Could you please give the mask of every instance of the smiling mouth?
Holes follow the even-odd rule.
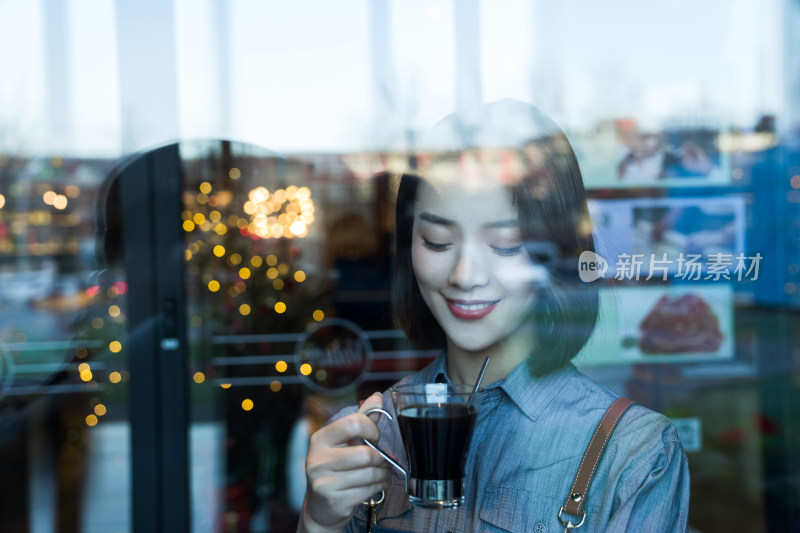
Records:
[[[446,299],[448,307],[452,314],[457,318],[465,320],[475,320],[483,318],[493,311],[499,300],[491,301],[471,301]]]

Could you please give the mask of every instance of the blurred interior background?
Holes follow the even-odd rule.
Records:
[[[692,479],[691,530],[800,531],[800,53],[800,2],[793,0],[524,1],[520,0],[304,0],[295,2],[200,0],[0,0],[0,530],[11,532],[294,532],[304,489],[303,463],[308,434],[334,412],[422,367],[434,354],[413,350],[391,319],[394,164],[413,150],[416,137],[452,111],[509,97],[535,104],[561,124],[577,151],[589,194],[598,250],[608,266],[601,290],[602,313],[597,333],[575,363],[595,380],[674,419],[688,454]]]

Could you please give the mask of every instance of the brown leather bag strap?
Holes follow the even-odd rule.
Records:
[[[609,440],[620,418],[629,407],[635,403],[627,398],[617,398],[607,410],[597,426],[584,454],[566,500],[559,512],[559,522],[566,528],[570,529],[580,527],[585,519],[584,503],[595,472]],[[562,513],[580,517],[580,522],[576,525],[569,521],[565,522],[561,519]]]

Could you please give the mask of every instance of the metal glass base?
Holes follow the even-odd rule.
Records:
[[[463,478],[452,480],[431,480],[417,479],[408,477],[408,489],[409,499],[412,504],[419,507],[432,508],[454,508],[459,506],[464,501],[463,490]]]

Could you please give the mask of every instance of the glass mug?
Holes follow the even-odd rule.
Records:
[[[402,467],[397,460],[366,439],[364,443],[375,450],[405,477],[407,494],[411,503],[416,506],[431,508],[457,508],[464,500],[464,482],[466,454],[470,444],[480,403],[480,394],[475,394],[470,404],[470,398],[474,387],[470,385],[428,383],[399,385],[390,389],[398,418],[398,423],[408,462],[408,470]],[[380,408],[369,409],[365,414],[377,412],[392,418],[388,412]]]

